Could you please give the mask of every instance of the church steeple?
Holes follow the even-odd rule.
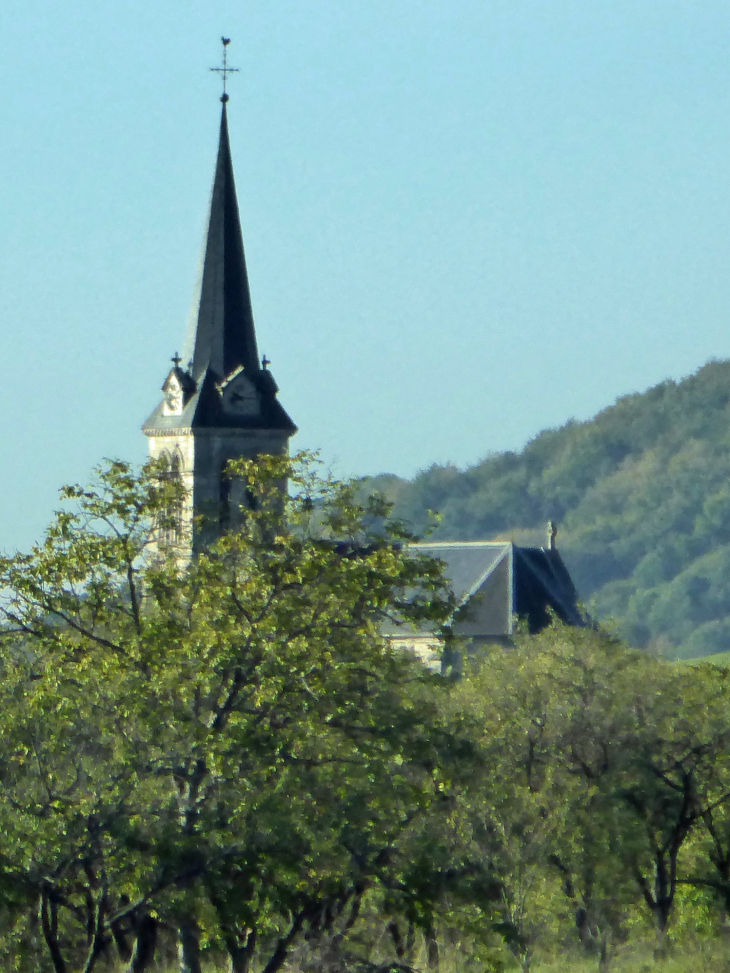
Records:
[[[150,455],[183,479],[188,495],[184,516],[194,549],[206,544],[226,525],[234,525],[241,500],[235,496],[225,472],[228,460],[267,454],[282,455],[288,452],[288,439],[298,430],[278,400],[278,388],[266,361],[259,363],[258,351],[228,135],[227,96],[224,91],[217,159],[202,261],[202,270],[182,360],[176,355],[162,387],[164,397],[142,428],[149,439]],[[197,516],[205,523],[198,528]]]
[[[199,381],[209,367],[220,381],[241,367],[251,376],[260,370],[258,352],[230,149],[226,102],[223,101],[217,160],[206,236],[199,296],[191,318],[191,329],[186,348],[187,361],[192,361],[191,373],[194,380]]]

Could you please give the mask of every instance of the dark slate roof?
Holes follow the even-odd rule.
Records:
[[[512,628],[512,615],[517,615],[526,621],[530,632],[537,632],[549,623],[551,611],[567,624],[583,626],[585,622],[578,607],[576,590],[558,550],[518,547],[510,542],[485,542],[450,542],[416,544],[411,547],[414,551],[436,557],[445,562],[444,575],[450,582],[460,608],[454,622],[455,633],[468,637],[510,636]],[[388,626],[387,633],[393,635],[398,631],[405,636],[413,631],[409,626]]]
[[[218,153],[197,299],[191,319],[191,330],[186,343],[184,362],[192,361],[192,376],[198,382],[208,368],[223,379],[241,365],[249,375],[258,372],[260,367],[229,141],[226,107],[224,102],[221,119]]]
[[[577,592],[566,567],[557,549],[525,548],[514,546],[514,571],[514,613],[527,621],[530,632],[537,632],[550,623],[550,609],[565,623],[578,627],[586,625],[577,603]]]
[[[511,545],[506,542],[467,542],[439,543],[416,543],[411,547],[420,554],[426,554],[442,560],[446,563],[445,574],[459,603],[476,591],[502,558],[507,554]]]
[[[186,398],[182,414],[167,416],[163,414],[163,402],[159,404],[143,425],[143,431],[148,434],[191,428],[230,428],[276,430],[292,436],[298,429],[276,397],[278,391],[270,372],[262,368],[257,374],[249,376],[259,392],[260,414],[255,416],[233,416],[223,413],[217,386],[219,379],[209,368],[197,384],[190,397]]]

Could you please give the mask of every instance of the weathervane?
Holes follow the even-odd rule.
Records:
[[[228,67],[227,62],[227,47],[230,43],[230,38],[221,37],[223,48],[223,62],[222,67],[210,68],[210,71],[222,74],[223,86],[223,91],[220,101],[225,104],[229,99],[226,89],[227,78],[228,74],[239,72],[239,68]]]

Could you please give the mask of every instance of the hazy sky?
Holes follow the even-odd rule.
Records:
[[[260,349],[270,357],[284,405],[301,428],[294,445],[319,448],[341,474],[391,472],[409,476],[435,462],[474,463],[490,451],[520,447],[544,427],[590,416],[620,395],[689,373],[711,357],[730,357],[730,166],[730,3],[711,0],[123,0],[4,0],[0,9],[0,320],[1,402],[0,548],[26,544],[41,534],[63,482],[85,479],[104,455],[141,460],[147,445],[138,428],[157,402],[171,355],[181,346],[195,279],[213,171],[219,115],[219,81],[207,68],[219,62],[221,33],[233,37],[230,128]]]

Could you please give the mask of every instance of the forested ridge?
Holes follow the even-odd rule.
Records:
[[[730,650],[730,361],[712,361],[680,382],[668,380],[642,393],[625,396],[587,422],[570,421],[560,428],[542,431],[519,452],[498,453],[463,471],[451,465],[434,465],[409,482],[386,474],[370,481],[395,502],[395,513],[422,531],[427,525],[429,509],[441,515],[434,538],[466,540],[501,538],[542,546],[548,519],[560,523],[559,547],[585,604],[601,622],[614,624],[618,633],[633,645],[653,648],[670,657],[690,658]]]

